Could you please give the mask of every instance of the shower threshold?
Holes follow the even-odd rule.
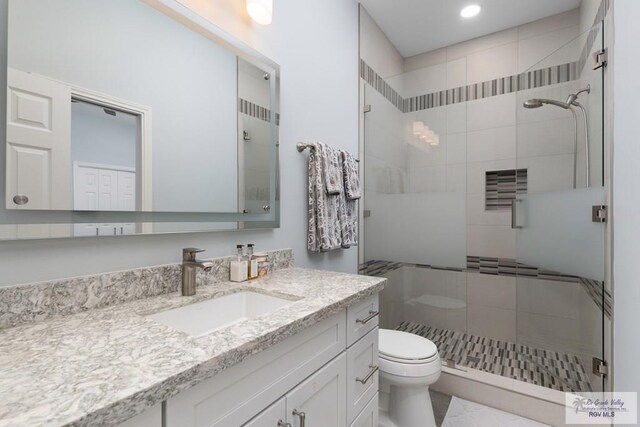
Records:
[[[403,322],[395,329],[416,334],[427,338],[437,345],[442,360],[452,362],[458,367],[466,367],[564,392],[593,392],[585,366],[580,356],[531,347],[506,341],[473,335],[463,332],[431,327],[411,322]]]

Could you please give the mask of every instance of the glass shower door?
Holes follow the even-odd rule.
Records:
[[[592,361],[603,359],[604,325],[607,306],[605,287],[605,224],[601,222],[599,207],[606,204],[603,125],[603,68],[594,69],[592,54],[603,48],[603,29],[600,23],[518,76],[517,121],[517,172],[513,175],[517,189],[512,208],[512,226],[516,234],[517,268],[517,354],[524,367],[523,380],[563,391],[582,392],[603,390],[603,377],[592,373]]]

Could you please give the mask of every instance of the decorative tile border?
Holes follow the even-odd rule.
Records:
[[[453,360],[456,364],[561,391],[580,392],[593,391],[585,365],[580,356],[531,347],[524,345],[469,334],[462,332],[430,327],[410,322],[403,322],[395,329],[423,336],[437,345],[441,360]]]
[[[404,109],[405,100],[379,75],[362,59],[360,59],[360,77],[364,80],[397,108],[402,112],[406,112]]]
[[[269,122],[271,121],[271,110],[246,100],[239,98],[238,103],[239,112],[264,121]],[[280,120],[280,114],[276,114],[276,125],[279,126]]]
[[[181,284],[181,264],[171,264],[102,274],[6,287],[0,287],[0,329],[34,321],[43,320],[56,315],[66,315],[178,291]],[[214,266],[210,272],[198,271],[196,281],[198,286],[227,281],[229,277],[229,262],[235,257],[212,258]],[[273,271],[293,267],[293,254],[291,249],[268,251],[271,268]]]
[[[467,268],[463,269],[451,267],[444,267],[378,260],[368,261],[359,266],[359,275],[380,276],[405,266],[409,267],[426,268],[459,272],[467,271],[484,274],[535,278],[541,280],[562,281],[576,283],[580,283],[587,294],[610,320],[612,316],[612,310],[613,298],[611,292],[605,288],[603,282],[550,271],[519,263],[513,259],[504,259],[489,257],[467,256]]]
[[[610,0],[603,0],[598,10],[585,44],[577,61],[534,70],[486,81],[420,95],[404,98],[398,93],[362,59],[360,59],[360,76],[403,113],[413,112],[502,95],[520,91],[569,82],[579,79],[582,71],[590,58],[592,49],[600,29],[596,25],[605,18],[610,6]]]
[[[535,267],[519,263],[512,259],[502,259],[489,257],[471,256],[467,256],[467,271],[476,272],[484,274],[501,275],[520,277],[529,277],[544,280],[560,281],[576,283],[580,283],[587,294],[592,300],[605,314],[610,320],[612,317],[612,310],[613,298],[611,292],[606,289],[603,282],[573,275],[569,275],[542,269]]]
[[[563,83],[575,80],[579,77],[577,62],[568,63],[486,81],[450,89],[412,97],[404,100],[403,109],[404,113],[417,111],[497,96],[530,89]]]
[[[513,169],[509,170],[489,171],[485,172],[485,210],[500,210],[511,209],[512,204],[517,194],[525,194],[527,191],[527,169]]]

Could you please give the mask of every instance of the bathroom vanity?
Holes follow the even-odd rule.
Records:
[[[377,426],[378,398],[378,293],[384,286],[386,279],[307,269],[286,268],[259,279],[238,284],[224,281],[198,287],[196,296],[184,297],[175,292],[25,324],[0,330],[0,354],[5,355],[0,383],[0,425],[114,425],[143,427],[162,426],[315,426]],[[209,316],[198,319],[196,314],[201,303]],[[200,324],[208,322],[203,329],[190,326],[189,319]],[[213,307],[217,300],[225,302],[224,306]]]

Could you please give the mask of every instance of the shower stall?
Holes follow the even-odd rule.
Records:
[[[380,300],[381,327],[407,331],[427,337],[438,346],[445,369],[477,370],[559,391],[583,392],[604,390],[605,333],[611,320],[611,297],[605,273],[608,162],[605,130],[605,68],[602,64],[605,35],[606,1],[594,19],[585,29],[574,28],[559,48],[539,37],[523,38],[529,29],[515,31],[517,70],[498,75],[509,52],[506,43],[493,47],[487,40],[447,47],[444,55],[424,54],[406,62],[402,74],[384,75],[365,57],[360,60],[361,98],[363,105],[361,154],[364,184],[360,273],[389,278]]]

